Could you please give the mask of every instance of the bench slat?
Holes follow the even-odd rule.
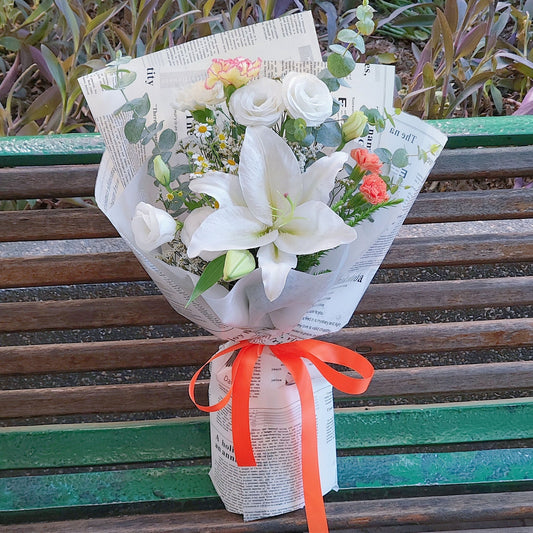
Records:
[[[523,523],[531,517],[533,510],[530,492],[497,492],[493,493],[414,497],[395,499],[335,502],[326,502],[329,531],[349,531],[393,525],[399,532],[413,531],[413,527],[436,524],[445,524],[457,527],[473,525],[479,533],[478,524],[490,521],[498,525],[511,520],[514,525]],[[196,511],[190,514],[176,513],[165,513],[85,519],[33,524],[19,524],[4,526],[5,533],[87,533],[94,531],[124,533],[177,533],[196,533],[200,532],[215,533],[224,530],[239,533],[285,533],[306,532],[308,527],[304,510],[296,511],[282,516],[263,519],[259,521],[244,523],[241,517],[222,510]],[[509,533],[529,533],[530,527],[506,528]]]
[[[439,193],[423,193],[418,196],[404,223],[409,224],[438,223],[487,220],[495,220],[533,217],[533,189],[501,190],[482,190]]]
[[[465,148],[443,151],[437,160],[428,178],[429,181],[442,180],[456,180],[480,178],[494,178],[496,168],[498,178],[513,177],[524,177],[533,175],[533,154],[530,146],[505,146],[507,147],[480,148],[473,154],[472,150]]]
[[[0,199],[58,198],[84,196],[90,197],[94,195],[94,186],[98,169],[97,163],[87,165],[64,165],[44,167],[28,167],[0,168]],[[498,168],[498,177],[527,177],[533,175],[533,155],[529,146],[479,148],[474,154],[468,149],[443,150],[427,180],[456,180],[478,178],[489,178],[494,176],[494,169]],[[24,187],[19,186],[24,181]]]
[[[210,456],[209,424],[207,416],[193,418],[181,418],[144,422],[122,422],[4,428],[0,428],[0,446],[4,453],[0,457],[0,469],[7,470],[107,465],[202,458]],[[398,446],[422,446],[430,444],[456,444],[476,442],[491,442],[510,439],[520,440],[533,438],[533,425],[524,423],[533,416],[533,402],[529,399],[516,399],[429,405],[337,409],[335,418],[337,448],[341,450],[380,448],[390,448]]]
[[[447,222],[509,219],[533,217],[533,189],[521,190],[493,190],[440,193],[426,193],[419,195],[405,222],[407,224],[417,224]],[[95,209],[65,209],[16,211],[0,212],[0,225],[1,229],[0,242],[65,239],[118,237],[118,233],[102,212]]]
[[[49,240],[64,239],[84,239],[118,237],[118,233],[102,212],[95,208],[75,208],[71,209],[32,210],[0,212],[0,226],[2,230],[0,237],[0,242]]]
[[[0,347],[0,375],[60,372],[76,372],[94,370],[108,370],[126,368],[157,368],[171,366],[201,365],[218,350],[220,340],[210,336],[92,342]],[[345,328],[323,339],[366,354],[395,356],[421,353],[444,352],[490,348],[516,348],[531,345],[533,338],[533,318],[527,319],[509,319],[455,323],[415,324],[373,327]]]
[[[169,499],[176,501],[215,498],[216,494],[208,475],[209,466],[173,466],[106,471],[43,475],[38,477],[11,477],[0,479],[0,511],[22,511],[79,507],[97,505],[151,502]],[[370,489],[405,489],[409,487],[453,486],[456,490],[460,485],[465,490],[472,486],[490,488],[531,481],[533,477],[533,448],[514,448],[505,450],[482,450],[458,452],[426,453],[341,457],[337,458],[340,491],[364,492]],[[40,496],[35,499],[33,491]]]
[[[38,389],[20,389],[0,391],[0,418],[20,418],[37,416],[124,412],[134,412],[191,409],[192,405],[188,395],[188,381],[100,385]],[[513,362],[439,367],[424,367],[416,369],[400,369],[378,370],[368,390],[364,395],[365,399],[372,398],[404,397],[446,393],[496,391],[531,388],[533,381],[533,362]],[[207,380],[201,380],[197,386],[197,397],[201,403],[207,403]],[[336,392],[334,397],[351,401],[354,397]]]
[[[47,167],[28,167],[0,168],[0,199],[66,198],[71,197],[94,197],[94,187],[98,168],[97,164],[80,166],[76,165],[66,165]]]
[[[530,262],[533,258],[533,234],[527,233],[501,235],[491,234],[421,238],[400,238],[395,240],[382,264],[382,268],[404,268],[416,266],[435,266]],[[56,256],[0,258],[0,288],[7,288],[85,283],[98,283],[124,281],[140,281],[150,279],[131,252],[109,252],[107,253]]]
[[[139,296],[70,300],[30,302],[13,302],[0,304],[0,332],[28,331],[106,327],[126,325],[130,326],[183,324],[188,322],[186,318],[174,311],[162,295]],[[439,309],[443,310],[469,307],[508,306],[511,301],[514,306],[533,304],[533,275],[523,277],[377,284],[370,285],[356,310],[357,314]]]

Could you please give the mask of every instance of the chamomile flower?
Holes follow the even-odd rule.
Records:
[[[204,172],[211,168],[210,162],[201,154],[196,153],[192,155],[192,158],[196,171]]]
[[[194,126],[194,134],[201,139],[204,140],[211,136],[212,132],[212,126],[208,124],[203,123],[199,123]]]
[[[236,161],[233,159],[229,158],[225,160],[224,161],[224,167],[227,172],[232,173],[236,172],[238,169],[238,165]]]

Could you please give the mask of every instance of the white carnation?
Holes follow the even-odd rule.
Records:
[[[206,89],[204,81],[199,81],[177,91],[173,106],[180,111],[193,111],[216,105],[224,101],[224,88],[222,82],[218,82],[210,89]]]
[[[232,95],[229,102],[229,109],[236,121],[240,124],[246,126],[262,126],[271,127],[279,120],[284,109],[281,91],[281,82],[268,78],[259,78],[249,82],[248,84],[236,90]]]
[[[332,113],[333,98],[326,84],[312,74],[306,73],[289,72],[283,80],[282,87],[283,102],[291,118],[296,119],[300,118],[305,120],[307,126],[312,127],[318,126],[324,122]]]
[[[176,222],[170,214],[165,211],[144,202],[139,202],[136,207],[135,213],[131,223],[133,233],[135,241],[138,247],[145,252],[149,252],[157,248],[163,244],[173,240],[176,230]]]

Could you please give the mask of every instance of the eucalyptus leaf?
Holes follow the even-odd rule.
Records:
[[[349,43],[355,43],[357,39],[358,35],[358,33],[353,30],[349,29],[343,29],[339,31],[337,35],[337,39],[342,42]]]
[[[220,256],[209,263],[208,263],[194,288],[192,293],[185,307],[189,305],[204,292],[216,284],[223,277],[223,273],[226,255],[226,254]]]
[[[333,147],[339,146],[342,142],[342,133],[340,125],[335,121],[325,121],[318,129],[316,135],[316,141],[324,146]]]
[[[351,54],[342,55],[335,53],[328,55],[327,64],[328,69],[334,77],[338,78],[342,78],[347,76],[354,70],[355,66],[355,62]]]
[[[347,52],[347,48],[341,45],[337,44],[333,44],[329,46],[329,49],[333,52],[342,55]]]
[[[388,149],[384,148],[377,148],[374,152],[384,164],[390,164],[392,160],[393,155],[392,154]]]
[[[125,124],[124,128],[124,132],[127,140],[132,144],[134,144],[140,141],[144,130],[146,119],[137,117],[130,120]]]
[[[402,148],[396,150],[392,156],[391,163],[395,166],[399,168],[402,168],[407,166],[409,161],[408,154],[406,150]]]
[[[130,85],[135,81],[136,77],[136,73],[125,69],[120,69],[117,74],[117,89],[123,89]]]
[[[158,143],[160,150],[171,150],[176,142],[176,133],[172,129],[168,128],[161,132]]]

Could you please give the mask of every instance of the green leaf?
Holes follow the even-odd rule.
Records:
[[[407,166],[409,161],[408,156],[408,154],[406,150],[402,148],[396,150],[392,156],[391,163],[395,166],[399,168],[402,168]]]
[[[117,89],[123,89],[130,85],[135,81],[136,77],[136,73],[125,69],[118,70],[117,79]]]
[[[150,102],[147,92],[142,97],[134,99],[125,103],[118,109],[113,114],[118,114],[122,112],[126,112],[133,111],[139,116],[145,116],[149,112],[150,108]]]
[[[159,147],[162,151],[171,150],[176,142],[176,133],[171,129],[169,128],[162,131],[159,137]]]
[[[55,0],[56,5],[63,15],[71,32],[73,37],[75,50],[78,50],[80,41],[80,28],[76,17],[72,9],[69,4],[66,0]]]
[[[384,148],[379,148],[375,150],[374,151],[374,152],[384,164],[388,164],[391,163],[392,159],[392,154],[388,149]]]
[[[110,86],[106,84],[102,84],[100,85],[103,90],[116,90],[115,88]]]
[[[327,65],[328,69],[333,76],[337,78],[342,78],[347,76],[354,70],[355,66],[355,62],[353,58],[350,54],[341,55],[336,53],[333,53],[328,56]]]
[[[316,76],[327,85],[330,92],[335,92],[340,88],[340,84],[339,80],[335,77],[334,78],[328,69],[324,69]]]
[[[329,49],[333,52],[341,55],[345,54],[347,50],[348,49],[343,46],[338,44],[333,44],[329,46]]]
[[[316,141],[319,143],[329,147],[335,147],[339,146],[342,142],[342,133],[340,125],[335,121],[328,121],[323,123],[317,131],[316,137]]]
[[[342,42],[349,43],[355,43],[357,39],[358,35],[354,30],[348,29],[343,29],[339,31],[337,35],[337,39]]]
[[[125,124],[124,131],[126,137],[128,141],[132,144],[138,143],[141,139],[146,122],[144,118],[133,118]]]
[[[60,92],[63,102],[66,102],[67,98],[66,91],[66,77],[62,66],[57,57],[53,54],[51,50],[44,45],[41,45],[41,52],[44,58],[48,68]]]
[[[7,36],[5,37],[0,38],[0,45],[10,51],[14,52],[19,50],[21,46],[21,41],[18,39],[14,37]]]
[[[223,277],[223,273],[226,254],[225,254],[208,263],[194,288],[192,293],[185,307],[189,305],[204,292],[217,283]]]
[[[194,119],[195,120],[200,123],[207,123],[209,119],[209,121],[214,120],[214,112],[208,108],[204,109],[196,110],[191,113]]]

